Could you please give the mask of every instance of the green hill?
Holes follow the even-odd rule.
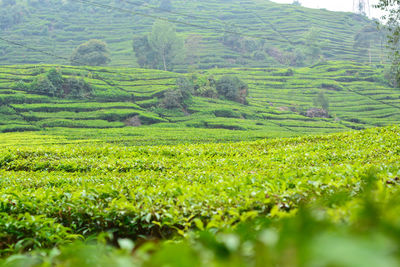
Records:
[[[108,43],[112,60],[110,65],[117,66],[138,67],[132,48],[132,38],[151,32],[151,27],[157,17],[171,20],[176,26],[177,32],[188,40],[187,56],[175,69],[183,72],[190,65],[194,65],[198,68],[205,69],[216,67],[265,67],[300,64],[297,52],[307,46],[307,34],[313,31],[316,35],[314,40],[320,47],[324,58],[328,60],[348,60],[362,62],[369,62],[367,48],[358,49],[353,47],[355,35],[368,25],[375,26],[374,22],[365,17],[351,13],[335,12],[305,8],[292,5],[283,5],[264,0],[240,1],[219,1],[213,0],[199,1],[173,0],[170,11],[158,8],[160,0],[141,2],[109,0],[84,1],[72,0],[65,1],[53,0],[40,1],[36,0],[17,0],[15,5],[4,5],[10,1],[3,1],[0,14],[0,24],[1,36],[28,46],[68,59],[76,46],[92,38],[104,40]],[[67,60],[53,57],[25,47],[21,47],[0,41],[0,64],[69,64]],[[373,39],[371,51],[373,62],[382,62],[382,40]]]
[[[339,62],[329,62],[318,64],[308,68],[254,68],[214,69],[191,74],[180,75],[175,73],[153,70],[125,68],[15,65],[0,67],[0,132],[36,130],[41,134],[60,136],[73,139],[106,138],[148,143],[208,141],[248,140],[276,136],[296,136],[312,133],[326,133],[397,124],[400,120],[400,91],[384,85],[380,71],[357,63]],[[172,88],[176,88],[177,78],[185,76],[192,79],[194,74],[198,79],[212,76],[216,80],[225,75],[234,75],[239,77],[249,85],[248,105],[222,99],[194,96],[187,101],[184,108],[167,109],[160,106],[164,93]],[[51,97],[30,90],[20,84],[28,84],[50,69],[58,68],[64,77],[80,77],[94,89],[90,96],[74,98]],[[322,91],[329,104],[329,117],[313,117],[306,113],[319,106],[315,101]]]

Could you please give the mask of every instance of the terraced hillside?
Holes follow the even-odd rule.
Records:
[[[313,30],[318,33],[314,41],[321,47],[323,57],[329,60],[349,60],[368,63],[369,59],[365,49],[354,48],[354,36],[366,26],[375,24],[367,18],[354,14],[311,9],[289,5],[280,5],[267,0],[233,1],[206,0],[200,1],[173,0],[169,12],[164,8],[159,9],[160,1],[155,0],[143,2],[104,0],[83,1],[73,0],[64,1],[58,0],[39,1],[35,0],[18,1],[16,6],[2,6],[0,30],[2,37],[57,55],[62,58],[55,58],[27,48],[0,41],[0,64],[32,64],[42,63],[69,64],[64,58],[69,58],[74,48],[81,43],[93,38],[104,40],[108,43],[112,57],[111,66],[121,66],[138,67],[132,48],[132,38],[151,32],[151,27],[157,17],[170,20],[176,25],[178,33],[189,40],[194,40],[188,48],[190,56],[175,69],[184,72],[190,64],[202,69],[216,67],[267,67],[291,64],[296,51],[305,47],[307,34]],[[374,40],[371,52],[373,62],[380,62],[384,58],[382,50],[382,40]],[[223,39],[234,37],[234,48],[224,44]]]
[[[249,83],[251,89],[249,97],[250,104],[259,107],[270,106],[276,110],[291,110],[295,112],[263,113],[265,119],[277,121],[281,121],[281,126],[286,126],[294,130],[307,131],[306,127],[313,127],[299,117],[292,117],[294,113],[311,108],[318,92],[324,92],[329,102],[329,111],[335,120],[349,127],[360,128],[389,125],[398,123],[400,119],[400,91],[386,86],[382,77],[378,71],[361,64],[342,62],[323,63],[307,68],[294,69],[292,76],[287,76],[293,69],[222,69],[209,71],[216,76],[229,74],[237,75]]]
[[[185,76],[203,78],[213,76],[215,80],[224,75],[236,75],[249,84],[248,105],[222,99],[194,96],[188,100],[185,108],[166,109],[160,106],[160,101],[167,90],[177,87],[176,82],[178,77],[183,76],[175,73],[153,70],[122,68],[17,65],[0,67],[0,132],[36,130],[43,134],[75,139],[112,138],[146,143],[243,140],[280,136],[296,136],[311,133],[326,133],[396,124],[400,121],[400,92],[383,84],[380,71],[360,64],[343,62],[331,62],[316,65],[309,68],[288,69],[270,68],[215,69]],[[54,68],[59,69],[65,77],[81,77],[94,88],[90,96],[78,98],[67,98],[52,97],[30,91],[21,84],[30,82],[43,73]],[[318,106],[314,101],[322,91],[329,104],[329,117],[324,118],[308,116],[307,111]]]

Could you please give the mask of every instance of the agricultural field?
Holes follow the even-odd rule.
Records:
[[[400,95],[396,69],[388,65],[387,28],[368,18],[363,0],[359,2],[359,14],[304,8],[298,0],[286,6],[267,0],[148,0],[139,2],[126,0],[0,0],[0,267],[131,267],[225,267],[297,266],[392,267],[400,266]]]
[[[289,59],[285,56],[307,45],[305,36],[314,30],[318,33],[315,42],[321,47],[322,55],[326,60],[341,60],[367,63],[370,59],[365,48],[355,48],[354,36],[368,26],[375,27],[375,22],[364,16],[351,13],[312,9],[290,5],[281,5],[267,0],[235,1],[204,0],[200,1],[173,0],[168,8],[160,8],[160,3],[165,1],[154,0],[142,2],[105,0],[85,1],[71,0],[67,1],[55,0],[44,1],[29,0],[17,1],[19,5],[12,7],[4,7],[0,26],[3,36],[14,42],[21,43],[23,47],[0,41],[0,64],[38,64],[42,63],[67,64],[74,48],[90,39],[100,39],[107,42],[111,57],[110,66],[138,67],[137,60],[132,49],[132,39],[150,32],[152,25],[156,19],[170,20],[174,24],[179,35],[188,40],[186,48],[188,51],[174,70],[180,72],[192,67],[199,69],[241,67],[272,67],[286,66]],[[371,42],[371,62],[380,63],[385,60],[384,41],[384,34]],[[237,41],[239,47],[229,47],[222,41],[231,38],[228,31],[242,35]],[[32,46],[49,54],[44,54],[40,51],[29,49],[25,45]]]
[[[111,142],[124,142],[132,144],[162,144],[204,142],[245,141],[256,140],[261,138],[298,136],[309,134],[329,133],[397,124],[400,119],[400,92],[386,84],[381,70],[357,63],[345,62],[324,62],[305,68],[253,68],[215,69],[188,74],[183,74],[154,70],[101,67],[81,67],[46,65],[26,65],[4,66],[0,68],[0,132],[33,131],[39,134],[72,141],[97,138]],[[184,77],[200,80],[212,77],[216,80],[226,75],[238,77],[248,85],[247,105],[220,98],[208,98],[194,95],[185,102],[185,107],[169,109],[160,107],[160,103],[166,91],[177,88],[177,78]],[[65,77],[82,79],[94,89],[89,96],[71,97],[53,97],[30,89],[25,86],[55,68]],[[324,118],[306,116],[307,110],[318,107],[315,101],[321,91],[329,103],[329,116]],[[2,135],[4,141],[7,135]]]
[[[36,145],[23,144],[30,135],[14,133],[14,139],[2,144],[0,152],[0,251],[4,259],[0,263],[4,266],[131,266],[250,266],[278,265],[283,266],[399,266],[400,153],[400,128],[397,126],[334,134],[293,138],[268,139],[251,142],[157,146],[128,146],[97,141],[71,144],[51,144],[52,140],[30,133]]]

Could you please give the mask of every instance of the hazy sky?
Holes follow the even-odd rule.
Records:
[[[353,0],[299,0],[302,5],[303,6],[313,8],[324,8],[329,10],[338,11],[350,11],[350,13],[353,9]],[[371,7],[371,17],[378,18],[383,14],[378,10]],[[280,3],[293,3],[293,0],[272,0],[272,1]],[[373,5],[379,2],[379,0],[369,0],[370,5]]]

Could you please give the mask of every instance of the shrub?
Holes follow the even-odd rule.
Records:
[[[209,86],[202,86],[204,87],[200,87],[197,91],[197,95],[204,97],[211,98],[216,98],[218,97],[218,93],[215,87]]]
[[[63,94],[72,97],[85,97],[89,96],[92,92],[93,90],[91,86],[81,78],[69,77],[71,78],[65,78],[62,87]]]
[[[176,83],[178,88],[173,90],[169,90],[164,93],[163,98],[160,104],[161,107],[169,109],[179,108],[183,108],[187,105],[185,105],[185,100],[187,100],[191,98],[192,94],[194,91],[194,87],[193,82],[186,78],[182,77],[176,80]]]
[[[247,104],[247,102],[246,98],[248,94],[248,85],[235,76],[224,76],[218,80],[216,84],[216,89],[219,95],[224,96],[226,99],[238,102],[243,104]]]
[[[203,76],[198,77],[194,74],[191,79],[192,82],[194,87],[194,91],[195,95],[201,96],[203,97],[214,98],[218,97],[218,93],[216,90],[215,85],[216,87],[216,82],[213,76],[207,76],[209,77]]]
[[[40,94],[43,94],[51,96],[56,96],[57,92],[57,88],[55,87],[47,76],[48,75],[38,75],[30,85],[31,86],[27,88],[30,88],[32,92],[33,91]]]
[[[328,112],[329,108],[329,101],[327,97],[325,96],[324,92],[320,91],[317,96],[314,100],[314,104],[317,106],[320,106],[324,111]]]
[[[237,113],[230,109],[221,109],[219,110],[215,110],[214,113],[216,117],[235,118],[240,118],[240,114]]]
[[[64,81],[62,75],[61,71],[54,68],[53,68],[49,70],[46,75],[49,80],[56,88],[60,88],[62,85]]]
[[[176,79],[176,83],[178,87],[178,88],[181,92],[182,95],[184,99],[186,99],[190,98],[194,91],[194,87],[193,82],[188,79],[184,77],[183,77]]]
[[[181,91],[179,90],[169,90],[164,93],[164,97],[161,102],[160,106],[168,109],[181,108],[183,107],[183,105],[184,98]]]
[[[72,77],[64,78],[59,70],[53,68],[48,71],[35,77],[35,78],[31,83],[27,84],[20,81],[15,84],[15,87],[20,89],[54,97],[72,97],[76,98],[89,96],[93,91],[92,87],[86,82],[81,78]]]
[[[71,57],[71,63],[74,65],[82,65],[99,66],[108,64],[111,60],[110,59],[109,54],[106,43],[97,39],[93,39],[78,46],[74,51]]]

